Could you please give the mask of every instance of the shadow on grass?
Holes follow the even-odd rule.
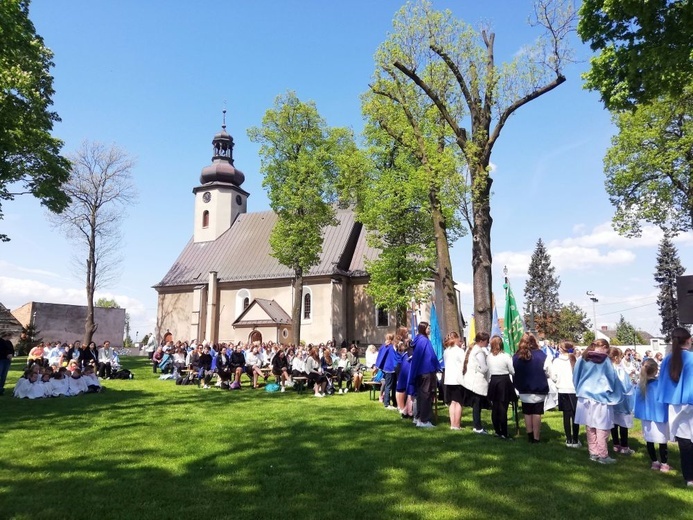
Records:
[[[0,438],[0,518],[26,519],[101,518],[164,519],[185,518],[397,518],[408,519],[431,518],[580,518],[679,517],[693,505],[693,496],[680,487],[680,477],[651,472],[642,451],[631,459],[621,458],[615,466],[601,466],[588,461],[586,450],[568,450],[563,446],[559,414],[547,413],[543,435],[548,442],[531,446],[525,441],[505,442],[466,431],[452,432],[445,425],[445,411],[441,408],[438,429],[418,430],[361,394],[315,399],[308,394],[270,394],[260,391],[223,392],[215,389],[203,390],[139,378],[122,382],[102,395],[84,396],[56,404],[20,401],[24,409],[3,410],[3,434]],[[27,447],[6,442],[23,437]]]

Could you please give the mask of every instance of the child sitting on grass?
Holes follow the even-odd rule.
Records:
[[[78,367],[72,371],[71,376],[68,381],[68,396],[75,396],[87,392],[88,388],[85,380],[81,376],[81,371]]]
[[[89,366],[85,368],[82,378],[85,382],[87,386],[87,393],[97,393],[102,391],[102,387],[100,383],[98,378],[95,373],[94,367]]]
[[[65,367],[61,367],[58,371],[54,372],[52,380],[51,396],[54,397],[65,396],[69,396],[69,384],[68,380],[66,376],[67,370]]]

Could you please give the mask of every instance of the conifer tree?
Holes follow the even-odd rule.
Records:
[[[626,321],[623,315],[620,315],[620,318],[616,326],[616,339],[618,340],[618,344],[623,345],[642,345],[644,342],[642,338],[635,328],[630,322]],[[616,344],[613,341],[612,344]]]
[[[685,271],[679,259],[677,250],[666,233],[659,245],[657,258],[656,271],[653,275],[659,289],[659,294],[657,300],[661,322],[661,332],[665,337],[666,342],[670,341],[670,334],[673,328],[679,326],[679,316],[676,283],[676,277],[682,275]]]
[[[524,292],[525,304],[524,310],[526,323],[531,324],[531,306],[534,305],[534,322],[537,332],[549,339],[557,339],[558,329],[557,325],[559,312],[561,307],[558,292],[561,283],[555,273],[555,269],[551,264],[551,259],[541,238],[537,242],[535,250],[532,256],[528,272],[529,277],[526,283]]]

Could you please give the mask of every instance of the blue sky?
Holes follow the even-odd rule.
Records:
[[[122,274],[118,282],[97,295],[115,298],[131,314],[133,339],[154,329],[157,293],[150,287],[160,281],[192,234],[193,187],[198,184],[200,171],[211,159],[211,139],[221,126],[221,110],[226,104],[228,129],[235,139],[235,165],[246,174],[245,190],[251,193],[249,211],[268,210],[268,200],[262,188],[257,145],[249,142],[246,129],[258,125],[277,95],[293,89],[302,100],[313,100],[328,124],[362,130],[359,95],[365,91],[374,69],[373,55],[391,28],[391,21],[402,2],[393,0],[271,0],[213,2],[116,0],[32,0],[30,15],[40,35],[55,54],[55,109],[62,119],[53,132],[65,142],[65,153],[76,150],[85,139],[118,144],[137,160],[133,173],[140,200],[129,208],[124,227]],[[614,325],[621,313],[635,325],[656,335],[660,328],[653,275],[660,232],[647,226],[638,240],[619,238],[609,225],[613,212],[605,192],[602,160],[614,129],[596,94],[583,90],[580,75],[586,68],[590,49],[574,40],[577,63],[566,69],[567,83],[522,108],[507,124],[493,152],[492,238],[494,289],[502,313],[502,269],[506,265],[520,306],[530,257],[538,238],[544,239],[561,282],[560,299],[583,306],[591,319],[594,311],[585,291],[592,290],[599,299],[596,310],[598,325]],[[4,205],[5,219],[0,225],[13,241],[0,245],[0,302],[13,309],[31,300],[85,304],[84,284],[72,265],[74,247],[50,226],[37,200],[25,197]],[[474,26],[490,22],[496,34],[496,60],[506,61],[540,34],[526,23],[532,7],[530,0],[434,1],[435,8],[447,8]],[[468,235],[455,244],[452,254],[454,276],[460,285],[465,316],[471,313],[471,244]],[[686,234],[675,241],[684,266],[691,264],[693,235]]]

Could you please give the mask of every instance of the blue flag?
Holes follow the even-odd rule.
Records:
[[[431,312],[430,335],[430,340],[433,346],[433,348],[439,361],[443,361],[443,353],[442,338],[437,316],[436,308],[435,304],[432,304]]]
[[[418,332],[418,325],[417,321],[416,312],[417,311],[413,310],[411,312],[411,336],[412,340],[415,338]]]

